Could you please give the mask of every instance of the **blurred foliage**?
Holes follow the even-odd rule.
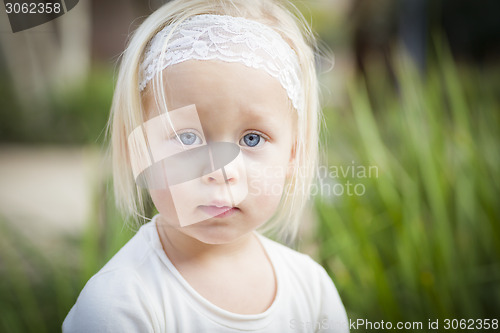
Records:
[[[93,210],[94,216],[89,220],[84,234],[80,237],[67,239],[61,247],[66,249],[57,257],[48,257],[38,248],[34,247],[26,236],[17,229],[13,223],[0,218],[0,273],[2,277],[0,286],[0,332],[60,332],[62,323],[84,285],[132,236],[134,232],[125,226],[123,219],[114,206],[114,199],[108,194],[107,185],[95,191],[95,198]]]
[[[500,208],[497,201],[500,194],[499,168],[500,164],[500,101],[499,68],[491,67],[483,70],[457,66],[442,43],[436,42],[433,56],[426,73],[418,73],[405,56],[393,57],[396,81],[386,76],[373,63],[366,79],[352,82],[349,88],[349,106],[342,110],[326,110],[326,121],[330,130],[325,137],[328,143],[328,166],[377,166],[379,176],[366,177],[357,174],[339,175],[338,183],[362,184],[366,190],[364,195],[318,196],[317,207],[320,224],[317,237],[321,262],[333,276],[351,319],[365,318],[375,321],[424,321],[437,318],[497,318],[500,305]]]
[[[8,75],[1,75],[0,80],[0,142],[34,143],[91,144],[104,142],[105,127],[109,114],[113,89],[112,73],[108,69],[94,68],[84,82],[73,87],[66,88],[61,91],[55,91],[50,95],[40,99],[32,98],[33,102],[23,103],[29,106],[23,106],[11,85]]]

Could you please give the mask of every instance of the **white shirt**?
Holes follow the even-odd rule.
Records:
[[[236,332],[240,331],[259,332],[349,332],[345,310],[334,284],[323,268],[308,256],[295,251],[256,233],[272,263],[277,281],[277,292],[272,304],[264,313],[247,315],[233,313],[212,304],[189,285],[164,253],[155,225],[156,219],[142,226],[138,232],[101,270],[88,281],[63,323],[63,332]]]

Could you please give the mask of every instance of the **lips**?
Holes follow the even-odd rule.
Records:
[[[238,209],[239,208],[228,206],[206,205],[202,205],[198,207],[200,209],[208,215],[213,217],[222,218],[230,216],[235,213]]]

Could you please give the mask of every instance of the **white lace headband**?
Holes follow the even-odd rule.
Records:
[[[278,33],[266,25],[240,17],[207,14],[194,16],[189,18],[182,22],[172,32],[173,26],[169,25],[155,35],[148,45],[140,69],[139,88],[142,92],[150,80],[168,66],[180,63],[189,60],[221,60],[227,62],[239,62],[249,67],[264,70],[273,77],[277,78],[287,93],[294,107],[298,110],[302,110],[303,102],[300,74],[301,72],[298,58],[293,50]]]

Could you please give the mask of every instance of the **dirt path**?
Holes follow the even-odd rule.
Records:
[[[49,241],[62,235],[79,233],[83,228],[91,213],[93,194],[105,168],[98,148],[80,147],[36,146],[8,146],[2,145],[0,149],[0,217],[14,224],[35,241]]]

